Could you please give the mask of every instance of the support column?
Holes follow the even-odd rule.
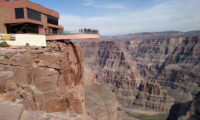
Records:
[[[24,19],[28,19],[27,9],[28,8],[24,7]]]
[[[39,34],[44,35],[45,35],[45,27],[43,25],[39,25]]]

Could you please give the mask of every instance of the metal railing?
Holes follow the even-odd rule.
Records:
[[[95,29],[89,29],[83,28],[85,29],[81,29],[74,31],[66,31],[62,30],[54,31],[49,31],[48,35],[61,35],[74,34],[99,34],[99,31]]]

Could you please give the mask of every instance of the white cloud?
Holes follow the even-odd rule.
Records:
[[[103,8],[116,9],[122,9],[125,7],[123,5],[116,3],[108,4],[98,5],[100,4],[95,4],[93,0],[84,0],[83,3],[84,6],[88,6],[96,8]]]
[[[120,4],[107,4],[105,5],[100,5],[94,6],[98,8],[103,8],[116,9],[121,9],[125,7]]]
[[[98,5],[86,3],[86,4],[84,5],[93,7],[98,8],[103,8],[116,9],[120,9],[124,8],[122,5],[118,4],[110,4],[102,5]]]
[[[164,0],[152,0],[155,2],[162,2],[166,0]]]
[[[170,0],[167,2],[158,4],[152,8],[140,11],[133,11],[125,12],[117,14],[104,16],[94,17],[84,17],[68,15],[61,15],[61,25],[63,25],[64,26],[66,30],[73,30],[86,27],[87,28],[94,28],[99,29],[100,33],[104,35],[122,34],[138,32],[149,32],[158,31],[177,30],[184,31],[195,30],[199,30],[200,28],[200,17],[199,10],[200,0]]]

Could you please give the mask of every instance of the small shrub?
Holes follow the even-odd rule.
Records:
[[[7,55],[5,55],[4,58],[8,59],[11,58]]]
[[[10,45],[6,42],[0,42],[0,47],[10,47]]]
[[[26,43],[26,46],[30,46],[30,44],[28,43]]]
[[[37,63],[41,62],[39,60],[35,60],[35,63],[39,64]]]

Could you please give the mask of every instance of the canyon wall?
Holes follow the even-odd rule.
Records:
[[[184,102],[192,100],[193,96],[200,90],[200,74],[199,76],[200,68],[200,53],[199,49],[200,45],[200,37],[182,37],[178,38],[155,39],[153,39],[142,41],[136,44],[134,41],[126,42],[125,45],[131,55],[137,63],[137,67],[140,71],[140,72],[144,79],[153,81],[157,81],[165,90],[167,90],[170,95],[176,99],[176,101],[180,101]]]
[[[15,103],[23,105],[24,110],[29,111],[43,111],[48,113],[57,112],[73,112],[79,114],[87,114],[85,104],[84,81],[84,73],[83,60],[81,51],[80,47],[76,44],[72,43],[66,43],[52,42],[48,43],[48,47],[43,48],[39,47],[29,47],[7,48],[0,48],[0,101],[11,101]]]
[[[168,111],[175,100],[167,94],[166,90],[162,89],[162,87],[155,81],[147,81],[142,77],[140,72],[137,68],[137,64],[132,58],[128,52],[125,48],[123,48],[122,44],[117,42],[98,42],[100,43],[81,43],[81,45],[83,49],[85,57],[85,64],[89,65],[96,76],[97,81],[101,83],[103,85],[107,86],[115,93],[117,98],[121,105],[127,108],[131,108],[134,106],[151,109],[162,111]],[[92,45],[89,48],[88,44]]]
[[[126,108],[136,108],[151,109],[159,111],[164,111],[168,112],[175,101],[179,101],[184,102],[192,100],[194,95],[200,90],[200,77],[198,73],[200,72],[200,53],[199,49],[200,43],[200,37],[193,37],[199,34],[199,32],[188,32],[187,34],[179,33],[174,32],[169,33],[165,33],[153,34],[148,38],[149,34],[142,34],[142,37],[139,33],[135,38],[131,35],[122,36],[106,37],[101,39],[107,41],[95,42],[81,42],[80,44],[83,50],[85,64],[89,66],[92,70],[98,82],[105,86],[109,87],[116,96],[120,104]],[[192,37],[184,37],[186,36],[194,36]],[[164,37],[160,37],[164,35]]]

